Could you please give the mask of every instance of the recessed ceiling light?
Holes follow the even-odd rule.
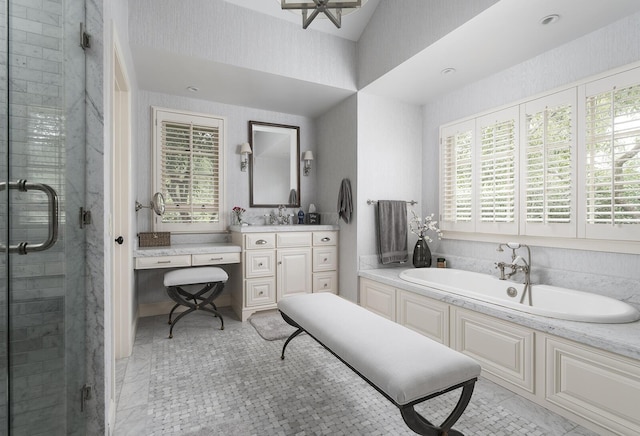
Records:
[[[540,24],[544,25],[548,25],[556,23],[560,18],[561,17],[557,14],[552,14],[544,17],[540,20]]]
[[[199,91],[199,88],[195,86],[188,86],[186,89],[191,92],[195,92],[194,93]]]
[[[456,69],[452,67],[450,67],[443,69],[441,72],[442,75],[450,75],[455,73],[456,71]]]

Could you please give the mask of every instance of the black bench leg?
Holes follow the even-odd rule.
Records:
[[[425,436],[465,436],[458,431],[451,428],[460,417],[469,403],[473,392],[476,379],[465,382],[462,386],[462,393],[454,409],[451,413],[443,422],[439,427],[432,424],[413,409],[415,404],[411,404],[400,406],[401,415],[409,428],[418,434]]]
[[[284,360],[285,356],[285,350],[289,342],[298,335],[303,332],[303,329],[302,328],[298,328],[295,332],[290,335],[288,339],[284,343],[281,355],[281,359]]]

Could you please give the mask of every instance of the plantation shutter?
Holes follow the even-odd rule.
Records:
[[[563,92],[524,104],[524,154],[522,158],[523,192],[525,207],[523,224],[524,234],[535,236],[549,236],[576,237],[575,177],[575,158],[575,104],[576,96],[575,89]]]
[[[516,189],[517,185],[516,170],[518,163],[517,155],[518,137],[518,107],[514,107],[478,118],[476,123],[479,149],[477,155],[478,180],[479,198],[477,227],[478,231],[489,233],[518,234],[518,223],[516,219],[517,202]]]
[[[586,160],[585,165],[586,237],[598,239],[609,239],[640,240],[640,170],[640,85],[638,81],[638,69],[586,85],[585,99],[586,111]]]
[[[441,209],[440,225],[443,230],[473,231],[474,227],[473,214],[473,144],[474,120],[441,129],[441,154],[440,167],[442,192],[441,197]]]
[[[157,189],[165,196],[165,214],[156,218],[156,229],[170,230],[175,232],[204,231],[212,231],[225,230],[222,215],[222,123],[220,119],[197,115],[158,112],[156,120],[157,137],[159,141],[157,153]]]

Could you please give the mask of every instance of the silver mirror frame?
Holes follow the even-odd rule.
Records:
[[[153,210],[157,215],[162,216],[165,211],[165,202],[163,194],[160,192],[156,192],[153,196],[149,206],[146,206],[137,201],[136,200],[135,207],[136,212],[143,208],[149,208]]]

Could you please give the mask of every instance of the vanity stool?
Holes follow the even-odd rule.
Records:
[[[169,334],[169,338],[173,338],[172,333],[173,328],[178,321],[186,315],[197,310],[202,310],[212,313],[221,320],[221,330],[224,330],[224,321],[213,302],[221,293],[228,278],[227,273],[222,269],[218,267],[193,267],[173,270],[164,274],[164,285],[170,298],[176,302],[169,315],[169,323],[171,326]],[[201,289],[195,292],[189,292],[182,287],[191,285],[204,285]],[[184,306],[188,308],[181,313],[172,321],[172,316],[174,312],[180,306]]]

